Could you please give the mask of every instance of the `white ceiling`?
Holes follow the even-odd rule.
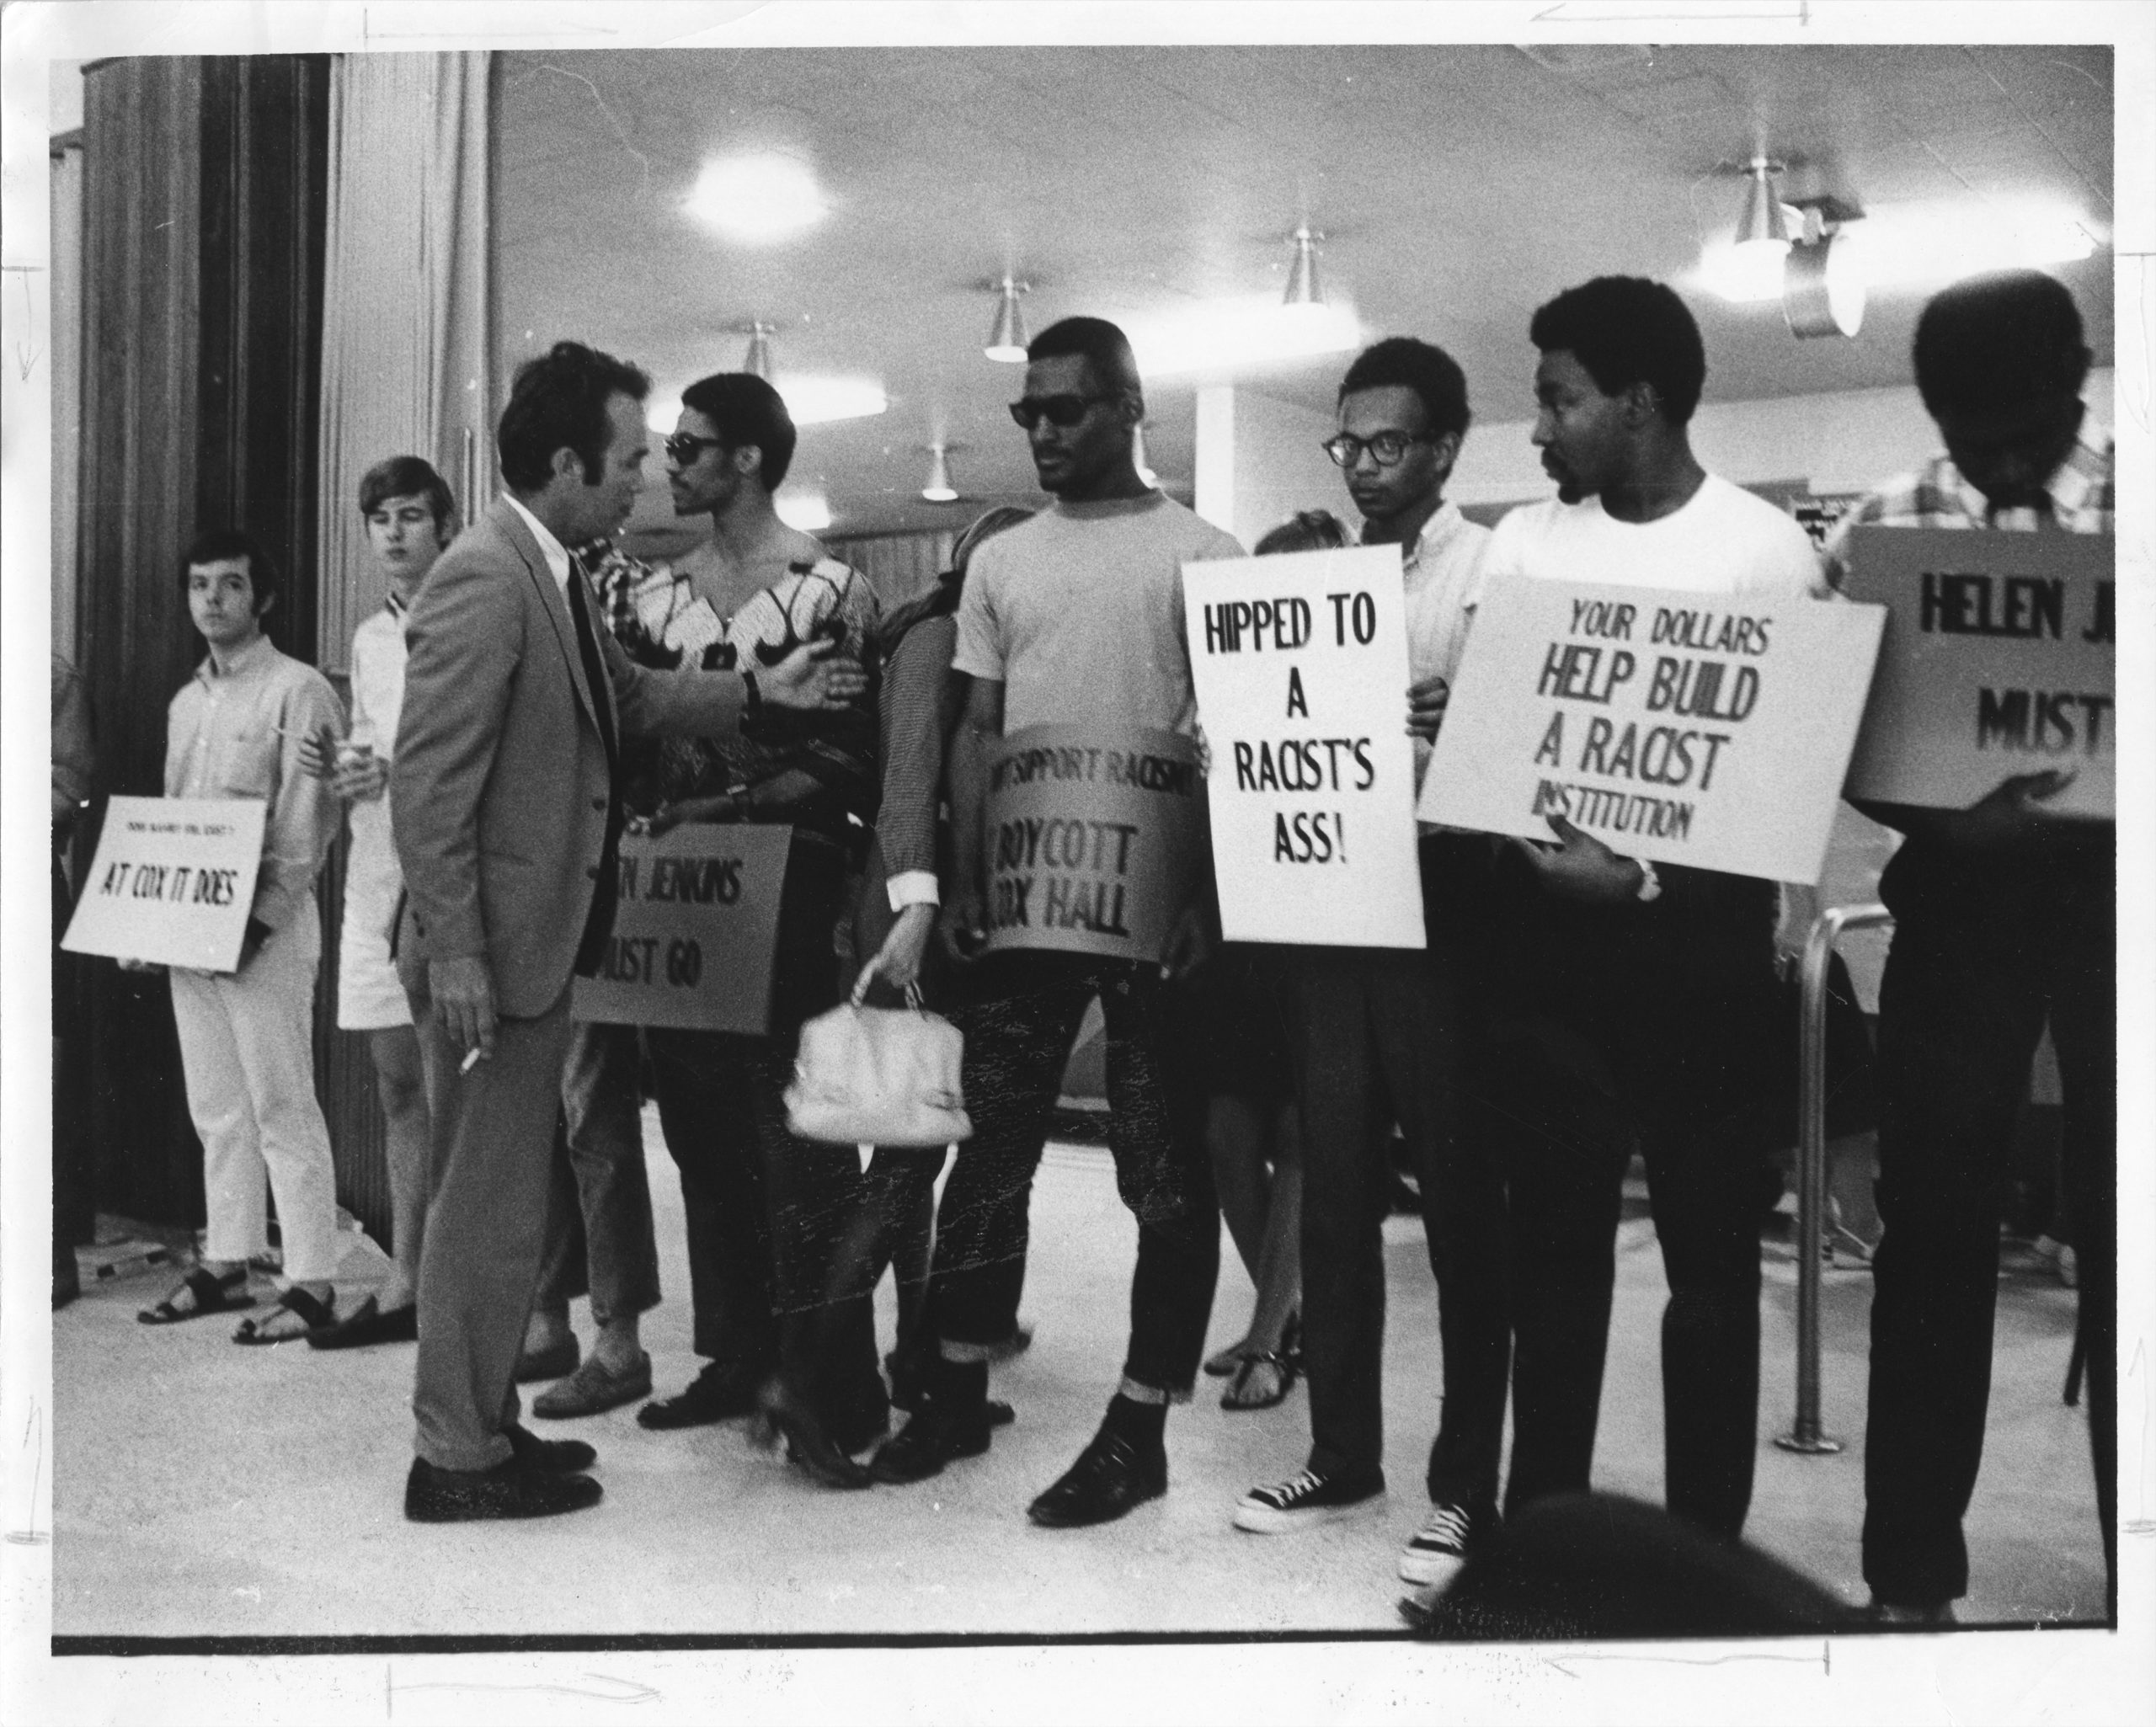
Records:
[[[1559,289],[1601,272],[1677,276],[1736,221],[1737,184],[1712,171],[1751,153],[1755,137],[1864,204],[2049,195],[2077,207],[2106,236],[2112,219],[2112,56],[2105,47],[1663,47],[1651,49],[1302,48],[775,49],[503,54],[499,65],[497,292],[507,357],[574,335],[643,364],[665,393],[743,360],[734,324],[757,317],[775,324],[777,370],[874,376],[891,397],[881,417],[805,429],[795,472],[829,495],[837,534],[956,525],[987,498],[1034,497],[1023,440],[1004,413],[1022,374],[982,357],[994,301],[978,285],[1010,265],[1038,285],[1025,304],[1033,330],[1065,313],[1135,314],[1281,285],[1299,218],[1321,231],[1327,295],[1350,299],[1368,331],[1432,338],[1461,360],[1480,419],[1528,416],[1530,311]],[[1723,402],[1902,383],[1918,298],[1875,299],[1859,339],[1796,342],[1774,305],[1734,307],[1690,292],[1709,349],[1708,399]],[[811,155],[834,213],[798,240],[758,250],[723,243],[679,208],[705,157],[773,135]],[[1149,454],[1165,482],[1187,497],[1196,382],[1182,376],[1149,387]],[[1237,376],[1269,394],[1328,410],[1345,354]],[[2111,251],[2060,269],[2082,303],[2100,366],[2111,360]],[[947,440],[963,504],[924,504],[925,445]],[[657,486],[636,519],[657,526],[668,514]]]

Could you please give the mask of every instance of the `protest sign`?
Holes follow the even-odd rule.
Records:
[[[1625,856],[1816,885],[1885,619],[1880,606],[1520,579],[1497,584],[1481,600],[1423,789],[1420,815],[1442,824],[1549,840],[1556,813]]]
[[[1209,804],[1224,936],[1231,941],[1422,948],[1426,940],[1417,858],[1412,744],[1404,730],[1410,678],[1400,548],[1384,546],[1188,564],[1184,568],[1187,628],[1200,719],[1210,758]]]
[[[1846,592],[1889,608],[1878,666],[1848,779],[1849,797],[1932,808],[1966,808],[2010,776],[2052,769],[2073,772],[2073,783],[2044,806],[2061,814],[2108,819],[2113,814],[2116,767],[2114,584],[2116,552],[2113,536],[1865,527],[1849,536]]]
[[[621,843],[616,919],[599,973],[575,981],[571,1011],[575,1020],[762,1035],[768,1028],[774,958],[792,830],[785,825],[685,824],[657,838],[628,834]]]
[[[1045,948],[1149,962],[1158,962],[1177,919],[1194,896],[1202,842],[1202,779],[1193,740],[1163,730],[1051,724],[1028,728],[999,742],[990,757],[985,824],[988,949]]]
[[[193,800],[115,797],[109,801],[95,856],[62,945],[67,951],[219,973],[235,970],[245,932],[261,858],[267,806],[261,799]]]

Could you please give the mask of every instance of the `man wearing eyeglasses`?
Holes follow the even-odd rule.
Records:
[[[1165,1492],[1166,1406],[1191,1396],[1203,1346],[1219,1259],[1219,1222],[1203,1133],[1203,1102],[1177,1052],[1166,973],[1187,971],[1205,946],[1193,905],[1157,965],[1047,952],[1004,953],[980,962],[984,1010],[969,1035],[965,1085],[976,1133],[960,1150],[942,1204],[930,1301],[941,1341],[924,1405],[875,1466],[885,1480],[916,1479],[988,1447],[987,1362],[1012,1335],[1023,1268],[1027,1197],[1065,1063],[1088,1003],[1098,997],[1106,1019],[1111,1136],[1119,1191],[1139,1221],[1129,1353],[1102,1427],[1069,1472],[1033,1501],[1028,1515],[1045,1527],[1105,1522]],[[960,604],[954,668],[972,680],[950,766],[957,886],[945,917],[953,951],[969,960],[984,942],[982,824],[987,759],[1000,736],[1049,722],[1193,732],[1196,709],[1183,630],[1182,563],[1242,555],[1236,541],[1147,485],[1135,470],[1132,441],[1145,408],[1129,344],[1114,324],[1083,317],[1055,323],[1032,343],[1022,398],[1011,407],[1052,506],[977,548]]]
[[[1455,1128],[1458,1064],[1458,941],[1465,898],[1486,848],[1472,837],[1426,833],[1421,858],[1428,951],[1311,946],[1295,950],[1299,1095],[1305,1173],[1301,1238],[1304,1356],[1310,1384],[1311,1438],[1308,1464],[1298,1476],[1246,1494],[1234,1516],[1238,1528],[1276,1534],[1330,1522],[1384,1495],[1381,1383],[1385,1282],[1380,1225],[1388,1181],[1383,1136],[1396,1120],[1419,1177],[1433,1266],[1438,1275],[1441,1326],[1454,1314],[1433,1207]],[[1419,788],[1465,639],[1475,570],[1489,530],[1467,521],[1443,493],[1470,420],[1465,377],[1442,349],[1412,338],[1387,338],[1358,356],[1339,386],[1337,434],[1325,443],[1364,520],[1362,543],[1401,546],[1412,685],[1406,697]],[[1401,1563],[1419,1575],[1432,1562],[1425,1548],[1451,1533],[1444,1527],[1417,1534]],[[1447,1356],[1459,1341],[1444,1331]]]

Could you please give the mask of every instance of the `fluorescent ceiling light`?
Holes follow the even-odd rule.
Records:
[[[789,492],[782,490],[773,501],[776,511],[782,520],[798,531],[814,533],[830,527],[832,518],[827,498],[819,492]]]
[[[1363,333],[1352,308],[1338,303],[1284,306],[1272,294],[1215,299],[1165,314],[1132,317],[1125,323],[1143,377],[1249,368],[1354,349],[1362,344]]]
[[[773,381],[797,426],[868,417],[883,413],[889,403],[882,385],[873,380],[832,376],[782,375]]]
[[[2063,204],[2038,200],[1957,200],[1871,206],[1865,217],[1837,231],[1835,248],[1847,248],[1872,292],[1927,290],[1982,272],[2015,268],[2038,268],[2086,259],[2099,244],[2098,232],[2079,212]],[[1710,244],[1702,253],[1695,280],[1700,286],[1735,304],[1779,301],[1784,294],[1783,259],[1748,259],[1741,249],[1726,242]]]
[[[726,237],[751,245],[769,244],[793,237],[822,220],[829,208],[810,166],[798,157],[776,152],[714,159],[706,163],[684,206],[689,213]]]
[[[814,376],[782,376],[774,381],[797,427],[876,415],[885,412],[889,402],[881,385],[873,380]],[[654,398],[647,404],[647,422],[652,432],[663,438],[675,430],[683,408],[679,395]]]

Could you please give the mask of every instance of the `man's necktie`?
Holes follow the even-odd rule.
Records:
[[[601,741],[611,770],[618,757],[608,677],[590,620],[586,578],[580,563],[573,557],[566,593],[577,637],[579,653]]]

